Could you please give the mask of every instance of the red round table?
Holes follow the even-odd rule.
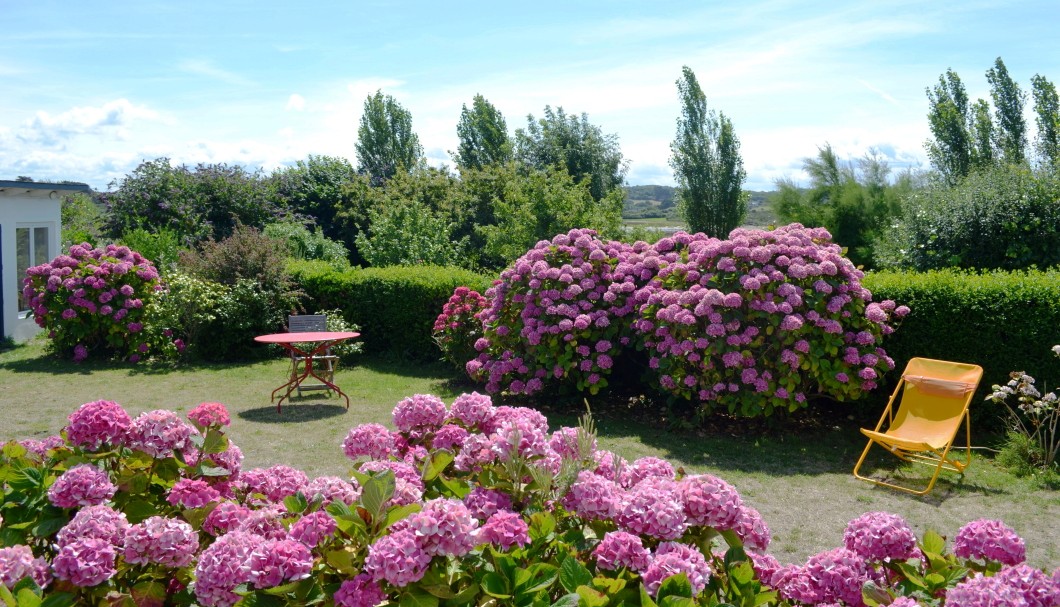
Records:
[[[359,332],[339,332],[326,331],[322,332],[297,332],[280,333],[257,336],[254,340],[260,343],[276,344],[286,349],[294,356],[304,358],[305,363],[303,371],[297,375],[293,375],[286,383],[275,389],[272,393],[270,401],[275,399],[277,393],[286,390],[277,403],[277,411],[281,412],[282,401],[290,396],[291,392],[309,377],[313,377],[334,391],[345,399],[347,411],[349,407],[349,397],[336,385],[331,381],[322,377],[315,372],[313,362],[315,357],[319,356],[331,346],[360,336]],[[302,344],[309,344],[308,348]]]

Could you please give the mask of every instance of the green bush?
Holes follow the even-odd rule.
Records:
[[[289,256],[300,259],[312,260],[317,259],[325,261],[338,270],[344,270],[350,267],[348,258],[349,252],[341,242],[327,238],[319,226],[314,231],[310,231],[307,227],[299,223],[287,222],[279,222],[266,225],[262,233],[268,237],[285,241]]]
[[[440,311],[457,286],[467,286],[476,290],[485,290],[490,284],[490,278],[459,268],[431,266],[369,268],[338,272],[322,262],[292,260],[288,265],[288,271],[306,298],[305,309],[340,309],[346,320],[360,326],[366,353],[384,353],[417,360],[438,359],[438,349],[432,338],[432,327]]]
[[[993,384],[1005,384],[1012,369],[1018,369],[1036,377],[1060,377],[1060,360],[1050,354],[1050,347],[1060,341],[1060,270],[972,273],[953,270],[922,272],[872,272],[864,277],[862,284],[872,292],[874,299],[891,299],[901,305],[909,306],[912,311],[904,320],[902,330],[888,337],[885,344],[888,354],[893,357],[899,370],[914,356],[979,364],[985,369],[973,407],[973,421],[986,415],[995,420],[1003,415],[1002,407],[982,402]]]

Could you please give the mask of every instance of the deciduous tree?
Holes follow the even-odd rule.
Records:
[[[1060,166],[1060,102],[1055,85],[1037,73],[1031,80],[1037,131],[1035,146],[1040,163],[1056,167]]]
[[[1002,59],[998,56],[993,67],[986,72],[987,79],[991,86],[991,96],[994,104],[996,121],[995,144],[1001,160],[1011,164],[1021,164],[1026,162],[1027,129],[1023,113],[1026,96],[1015,81],[1011,77]]]
[[[379,184],[401,171],[410,171],[419,163],[423,155],[423,150],[418,137],[412,128],[412,118],[410,113],[390,95],[383,95],[380,90],[366,99],[358,130],[358,139],[355,146],[358,160],[358,171],[370,176],[375,184]]]
[[[746,174],[740,154],[740,144],[731,122],[724,114],[708,109],[706,97],[691,69],[685,66],[677,85],[683,111],[677,122],[677,134],[671,146],[670,164],[674,171],[678,187],[679,208],[691,232],[701,232],[723,238],[741,223],[746,212],[746,199],[741,190]]]
[[[486,166],[506,163],[512,159],[513,145],[508,133],[506,121],[500,111],[481,95],[477,94],[474,98],[471,110],[464,104],[457,127],[457,133],[459,140],[458,148],[454,155],[455,162],[462,169],[480,169]]]
[[[967,93],[963,83],[957,73],[949,68],[933,88],[926,89],[929,105],[928,121],[934,139],[928,141],[926,145],[930,162],[948,183],[954,184],[961,178],[967,175],[972,165],[972,151],[975,146],[969,131],[969,106]]]

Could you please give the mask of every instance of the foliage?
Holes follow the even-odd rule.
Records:
[[[166,273],[162,289],[148,306],[147,313],[152,325],[163,327],[172,338],[178,355],[194,358],[206,358],[217,357],[209,352],[214,346],[212,330],[223,299],[229,296],[230,286],[210,280],[195,277],[178,269]]]
[[[681,232],[650,245],[600,241],[592,231],[575,230],[540,243],[501,274],[500,281],[486,293],[489,307],[481,316],[484,337],[475,345],[481,354],[466,366],[470,375],[485,382],[487,391],[533,394],[551,384],[596,394],[631,344],[648,352],[651,381],[666,393],[698,404],[701,414],[720,407],[745,416],[770,415],[775,410],[797,410],[816,392],[841,400],[852,400],[875,387],[880,376],[894,364],[878,346],[883,335],[893,330],[888,321],[893,310],[899,317],[908,311],[889,302],[871,303],[871,294],[860,285],[861,275],[830,241],[826,231],[793,225],[770,232],[738,229],[726,241]]]
[[[391,204],[369,209],[369,228],[360,232],[356,240],[358,251],[369,265],[378,267],[402,265],[457,265],[466,246],[466,240],[455,241],[452,237],[453,225],[417,199],[396,200]]]
[[[343,316],[341,309],[321,310],[313,313],[326,315],[326,330],[334,332],[360,332],[361,328],[356,324],[348,322]],[[331,347],[332,353],[338,356],[342,362],[349,364],[355,361],[363,352],[363,343],[359,340],[348,340]]]
[[[432,331],[433,339],[441,351],[444,359],[452,364],[462,373],[466,373],[466,364],[476,357],[475,343],[482,335],[482,323],[475,317],[486,308],[486,300],[480,293],[465,286],[461,286],[456,288],[436,319]]]
[[[627,165],[623,158],[616,134],[605,135],[599,127],[590,123],[587,115],[583,113],[580,117],[566,114],[562,107],[553,110],[550,106],[545,106],[543,117],[535,120],[532,115],[528,115],[526,128],[517,130],[515,134],[515,159],[528,169],[542,171],[552,168],[566,171],[576,184],[587,183],[589,193],[594,201],[604,201],[623,185]]]
[[[204,358],[215,360],[239,360],[262,355],[266,350],[255,345],[252,338],[259,334],[276,332],[283,326],[288,312],[295,307],[299,294],[286,270],[287,258],[286,243],[282,240],[270,238],[253,228],[239,226],[230,237],[220,241],[207,241],[197,250],[188,251],[181,255],[179,267],[193,276],[227,286],[226,292],[217,302],[217,309],[210,311],[214,318],[207,324],[206,331],[209,336],[209,347],[198,351]]]
[[[903,368],[909,359],[916,356],[978,364],[985,370],[979,398],[986,395],[985,387],[1006,382],[1013,366],[1035,377],[1060,377],[1060,362],[1047,354],[1049,346],[1060,340],[1057,330],[1060,325],[1060,274],[1057,270],[971,273],[953,270],[923,272],[874,272],[866,275],[862,283],[878,298],[891,299],[913,310],[903,321],[903,328],[888,339],[887,349],[899,368]],[[986,407],[971,407],[972,422],[982,429],[997,425],[996,410]]]
[[[678,118],[676,136],[672,143],[670,163],[678,185],[677,193],[679,210],[691,232],[703,232],[712,236],[723,237],[741,224],[746,213],[747,201],[741,189],[746,176],[739,150],[740,146],[731,122],[724,114],[708,110],[706,97],[691,69],[684,65],[682,78],[676,82],[682,106],[682,115]]]
[[[159,287],[158,272],[149,260],[125,246],[109,245],[105,248],[94,248],[86,243],[72,246],[67,254],[58,256],[50,262],[29,268],[24,282],[23,295],[30,305],[36,324],[47,331],[53,348],[59,355],[80,362],[91,356],[127,359],[133,362],[165,350],[168,344],[145,323],[145,306],[149,305]]]
[[[340,242],[328,238],[318,225],[313,232],[300,223],[286,222],[267,224],[262,232],[265,237],[284,241],[287,246],[288,255],[293,258],[312,260],[322,260],[333,266],[337,270],[343,270],[349,268],[348,252],[345,246]]]
[[[1006,165],[975,172],[952,187],[938,182],[913,192],[906,198],[901,218],[887,231],[878,246],[878,264],[882,267],[901,267],[922,270],[950,267],[986,269],[1017,269],[1035,266],[1046,268],[1060,264],[1060,207],[1056,203],[1060,190],[1060,173],[1046,169],[1030,169],[1024,166]]]
[[[369,176],[372,180],[373,185],[379,185],[399,172],[408,172],[419,164],[423,155],[423,150],[418,137],[412,128],[412,118],[410,112],[389,95],[384,96],[380,90],[365,100],[357,134],[358,138],[355,147],[358,160],[358,172]]]
[[[1023,112],[1026,96],[1010,75],[1002,60],[999,56],[995,61],[994,66],[986,72],[986,77],[991,87],[991,95],[995,110],[996,131],[993,143],[1000,161],[1011,164],[1021,164],[1026,162],[1026,147],[1027,143],[1026,124]]]
[[[1055,85],[1041,75],[1036,74],[1031,80],[1037,131],[1035,147],[1040,162],[1045,165],[1060,169],[1060,97],[1057,93]]]
[[[879,155],[871,152],[855,163],[840,163],[831,145],[826,143],[815,158],[804,158],[802,167],[811,177],[810,189],[804,191],[789,179],[777,180],[778,191],[772,202],[779,220],[783,222],[824,227],[831,233],[835,242],[846,249],[847,255],[856,266],[871,267],[875,256],[875,242],[901,212],[901,199],[912,191],[912,177],[906,174],[892,185],[887,179],[891,169]]]
[[[594,199],[587,181],[579,181],[561,169],[547,167],[542,171],[534,171],[505,182],[502,196],[494,201],[493,210],[496,221],[494,225],[480,225],[478,230],[485,240],[485,254],[508,263],[542,240],[576,228],[592,229],[607,235],[617,236],[620,232],[622,200],[622,189],[616,189],[601,200]]]
[[[548,419],[530,408],[494,407],[487,396],[464,394],[449,406],[429,394],[405,398],[393,410],[394,433],[375,423],[351,428],[342,447],[357,469],[351,480],[309,476],[286,465],[242,471],[242,454],[224,433],[231,420],[223,405],[205,402],[188,413],[191,425],[168,411],[145,412],[133,420],[117,403],[98,401],[79,407],[60,436],[5,444],[0,459],[3,487],[0,601],[22,605],[125,604],[230,606],[295,604],[464,606],[481,604],[670,607],[725,604],[743,607],[819,604],[910,606],[940,600],[955,607],[978,605],[1002,595],[1019,604],[1054,604],[1060,597],[1057,578],[1026,565],[1024,540],[1001,521],[982,519],[962,526],[949,550],[943,537],[929,530],[919,543],[905,519],[885,512],[866,513],[847,524],[842,547],[811,556],[804,565],[782,565],[767,552],[771,534],[758,512],[744,502],[733,486],[715,476],[678,473],[667,461],[649,457],[630,462],[597,448],[591,419],[548,435]]]
[[[336,212],[344,199],[344,188],[358,177],[355,169],[345,158],[310,154],[305,160],[298,160],[294,165],[278,169],[270,175],[271,186],[280,206],[285,207],[297,216],[311,221],[331,240],[341,240],[341,226],[335,220]]]
[[[506,164],[513,159],[513,145],[508,133],[506,121],[500,111],[480,94],[475,94],[471,110],[463,105],[457,126],[458,148],[452,158],[461,169],[477,169],[496,164]]]
[[[1005,385],[994,384],[992,388],[993,392],[986,400],[1005,406],[1011,431],[1024,439],[1015,441],[1016,445],[1025,444],[1030,447],[1025,449],[1028,459],[1025,463],[1047,472],[1055,466],[1057,453],[1060,452],[1060,390],[1055,390],[1044,395],[1036,388],[1034,377],[1020,371],[1010,373],[1011,380]],[[1051,350],[1060,359],[1060,345],[1054,345]],[[1012,396],[1016,396],[1017,403],[1014,407],[1008,400]]]
[[[61,204],[61,246],[65,248],[85,242],[95,245],[100,239],[104,218],[100,206],[95,203],[90,196],[83,193],[76,193],[71,195],[63,197]]]
[[[167,157],[141,163],[130,175],[110,184],[113,191],[102,196],[108,208],[106,228],[111,237],[119,238],[131,230],[142,228],[150,232],[165,228],[171,229],[186,246],[210,239],[219,240],[231,235],[238,223],[259,228],[280,214],[261,172],[249,172],[239,165],[213,164],[199,164],[193,170],[185,166],[173,167]]]
[[[321,262],[293,261],[288,267],[291,277],[304,296],[307,308],[322,309],[340,309],[344,318],[361,327],[362,339],[367,353],[386,353],[393,356],[422,361],[435,358],[437,350],[432,338],[433,323],[439,311],[457,287],[464,286],[483,292],[489,284],[489,279],[464,269],[423,266],[368,268],[337,272]]]
[[[120,243],[138,252],[153,263],[163,273],[167,273],[178,261],[181,251],[185,250],[176,234],[168,228],[161,228],[154,231],[149,231],[143,228],[135,228],[122,235]]]

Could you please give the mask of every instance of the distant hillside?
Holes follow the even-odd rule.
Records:
[[[655,218],[679,221],[674,198],[676,187],[661,185],[625,186],[626,196],[623,212],[623,219],[648,219]],[[745,191],[749,194],[748,209],[745,225],[760,227],[775,224],[776,220],[768,201],[775,192],[769,191]]]

